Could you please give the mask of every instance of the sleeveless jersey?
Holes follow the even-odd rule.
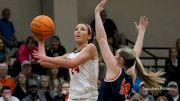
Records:
[[[126,74],[124,70],[122,69],[117,77],[113,80],[104,80],[101,84],[100,89],[99,87],[99,92],[98,101],[125,101],[125,100],[128,96],[131,90],[133,82],[132,77]]]
[[[85,100],[89,98],[97,98],[98,96],[98,90],[97,83],[99,70],[98,65],[98,60],[91,60],[91,59],[82,64],[72,69],[69,69],[71,81],[70,79],[69,99],[69,101],[74,100],[79,100],[83,99]],[[68,59],[72,59],[77,57],[81,52],[82,50],[80,52],[74,53],[76,52],[71,53],[68,57]]]

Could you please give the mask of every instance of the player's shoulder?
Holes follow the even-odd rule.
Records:
[[[95,44],[91,43],[90,43],[85,47],[91,48],[95,48],[96,50],[96,48]]]
[[[90,43],[86,46],[86,50],[88,50],[92,52],[94,51],[98,51],[97,50],[96,46],[92,43]]]

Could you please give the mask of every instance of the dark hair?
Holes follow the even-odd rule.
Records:
[[[173,49],[177,52],[175,53],[178,53],[175,47],[173,47],[169,49],[169,58],[171,58],[171,53]]]
[[[63,84],[65,84],[66,83],[70,85],[70,82],[65,80],[62,82],[61,82],[59,90],[60,89],[61,91]]]
[[[36,45],[36,43],[35,39],[31,36],[28,36],[25,43],[26,45],[31,41],[35,43]]]
[[[4,16],[5,12],[9,12],[10,14],[10,9],[8,8],[4,8],[2,11],[2,16]]]
[[[180,38],[176,40],[176,46],[180,40]]]
[[[59,40],[58,41],[60,45],[61,43],[60,38],[58,36],[54,35],[50,38],[52,39],[50,41],[51,43],[53,39]]]
[[[5,90],[11,90],[11,87],[9,86],[5,86],[2,88],[2,92]]]
[[[20,75],[21,74],[25,76],[27,80],[28,80],[28,79],[25,73],[21,72],[20,71],[16,77],[16,83],[19,84],[19,80],[18,79]],[[27,84],[27,81],[26,82]]]

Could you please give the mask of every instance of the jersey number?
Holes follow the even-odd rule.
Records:
[[[78,66],[76,67],[72,69],[71,70],[72,75],[73,74],[81,72],[80,71],[80,70]]]

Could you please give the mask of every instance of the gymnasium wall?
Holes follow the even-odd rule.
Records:
[[[10,19],[14,24],[16,32],[16,35],[19,41],[20,40],[25,39],[27,36],[31,35],[30,27],[30,23],[32,19],[32,18],[40,14],[41,12],[41,4],[40,0],[0,0],[0,15],[1,17],[1,12],[3,8],[10,8],[11,12],[11,19]]]
[[[145,36],[144,46],[153,47],[170,47],[174,46],[175,40],[180,37],[180,8],[179,3],[180,5],[180,0],[108,0],[108,2],[105,8],[107,10],[108,16],[109,18],[113,19],[118,27],[119,31],[119,33],[124,33],[127,38],[135,42],[136,36],[137,36],[133,22],[135,21],[139,21],[139,17],[142,15],[145,15],[149,17],[149,23],[146,35]],[[93,18],[94,18],[94,9],[96,5],[99,0],[78,0],[78,20],[80,21],[84,21],[90,23]]]
[[[180,37],[180,27],[179,29],[180,23],[180,5],[179,7],[180,1],[178,0],[108,0],[108,5],[107,3],[106,8],[109,18],[113,19],[118,27],[119,33],[123,33],[129,40],[135,41],[137,35],[134,27],[133,22],[138,20],[141,15],[145,15],[149,17],[149,23],[146,35],[145,36],[144,46],[149,47],[169,47],[174,46],[175,40]],[[9,7],[12,11],[12,15],[11,20],[14,22],[17,36],[19,40],[25,39],[29,35],[31,35],[29,24],[33,17],[40,14],[46,14],[50,16],[54,19],[56,27],[55,33],[61,38],[62,42],[66,47],[68,51],[72,50],[74,47],[74,41],[72,35],[75,25],[79,22],[85,22],[90,23],[94,16],[94,9],[96,5],[99,0],[0,0],[0,10],[5,7]]]

